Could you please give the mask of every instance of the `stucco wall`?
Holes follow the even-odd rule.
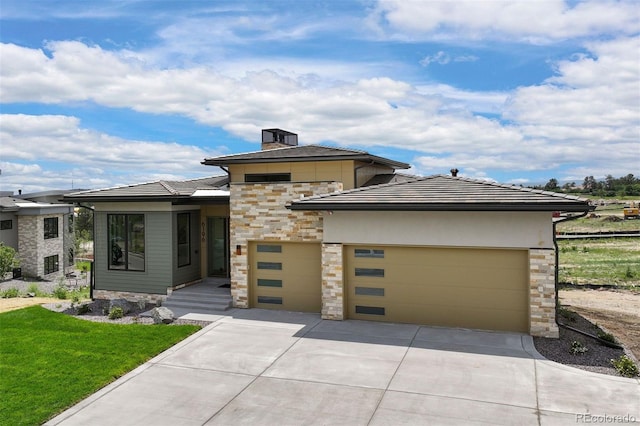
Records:
[[[324,211],[324,242],[331,243],[435,246],[464,247],[535,248],[553,248],[553,234],[551,213],[547,212],[363,212],[348,212],[336,211],[331,213]]]

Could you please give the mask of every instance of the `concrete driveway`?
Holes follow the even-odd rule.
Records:
[[[640,422],[640,381],[591,373],[553,363],[538,355],[529,336],[522,335],[359,321],[322,321],[318,315],[251,309],[231,311],[200,331],[51,420],[47,425],[141,425],[267,425],[338,424],[342,425],[461,424],[545,425],[591,423]]]

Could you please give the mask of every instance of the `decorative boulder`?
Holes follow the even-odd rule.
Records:
[[[157,307],[152,310],[152,314],[153,318],[155,324],[162,324],[160,323],[167,324],[174,322],[174,316],[173,312],[169,309],[165,307]]]
[[[111,311],[114,307],[118,307],[122,309],[124,315],[128,314],[131,310],[131,303],[125,299],[112,299],[109,301],[109,305],[108,312],[112,312]]]

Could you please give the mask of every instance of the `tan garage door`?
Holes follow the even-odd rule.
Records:
[[[321,312],[321,245],[313,243],[263,242],[251,242],[250,247],[250,276],[251,286],[250,291],[251,307],[306,312]]]
[[[348,318],[494,330],[528,332],[528,252],[521,250],[506,250],[450,248],[346,246],[345,250]]]

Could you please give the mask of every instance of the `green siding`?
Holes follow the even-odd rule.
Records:
[[[121,291],[157,294],[166,294],[166,289],[172,285],[173,244],[174,238],[172,219],[172,212],[134,212],[145,215],[145,271],[121,271],[108,269],[108,254],[107,215],[120,212],[95,212],[95,261],[96,289],[100,290]]]

